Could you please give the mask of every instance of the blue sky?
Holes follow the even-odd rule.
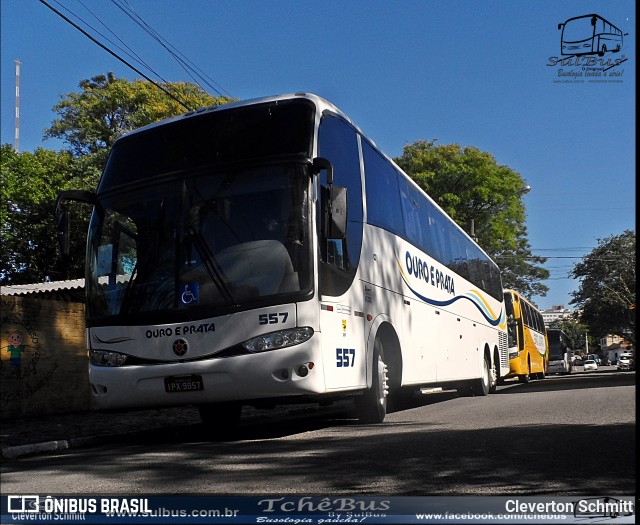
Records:
[[[529,242],[534,254],[549,257],[546,267],[551,271],[548,296],[532,298],[542,309],[568,304],[579,283],[567,275],[575,263],[597,245],[598,240],[635,228],[635,173],[636,9],[634,0],[568,1],[522,0],[401,0],[397,1],[281,0],[127,0],[136,13],[228,94],[241,99],[301,91],[318,93],[340,107],[392,158],[401,155],[403,146],[424,139],[477,147],[518,172],[533,188],[525,198]],[[41,138],[55,116],[51,109],[64,94],[78,90],[79,81],[111,71],[130,80],[141,77],[74,29],[37,0],[1,0],[1,141],[14,144],[15,60],[21,60],[20,119],[20,151],[32,151],[39,146],[60,150],[62,143]],[[626,60],[605,72],[618,74],[614,77],[586,77],[580,65],[557,65],[550,57],[561,57],[558,24],[572,17],[595,13],[627,32],[621,52],[603,56],[604,61]],[[112,0],[47,0],[59,10],[65,7],[115,42],[114,32],[166,81],[192,80],[174,59],[124,14]],[[594,65],[601,73],[607,63]]]

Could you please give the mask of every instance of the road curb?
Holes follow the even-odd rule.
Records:
[[[2,459],[16,459],[27,456],[47,452],[59,451],[76,448],[80,448],[98,443],[102,440],[109,438],[109,436],[101,436],[82,437],[59,440],[55,440],[37,443],[2,447],[1,454]]]
[[[58,440],[54,441],[50,441],[32,444],[9,446],[2,449],[1,454],[3,459],[14,459],[28,455],[67,449],[71,447],[70,440]]]

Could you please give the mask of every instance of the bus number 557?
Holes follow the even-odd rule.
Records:
[[[353,367],[355,360],[355,349],[346,349],[336,348],[336,363],[337,367]]]
[[[259,314],[259,325],[271,324],[286,323],[288,316],[288,312],[279,312],[281,313]]]

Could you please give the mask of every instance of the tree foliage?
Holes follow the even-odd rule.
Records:
[[[0,168],[0,185],[2,192],[0,211],[0,284],[23,284],[43,281],[48,278],[54,279],[67,277],[67,270],[76,276],[83,275],[82,264],[84,260],[84,253],[76,253],[70,268],[64,268],[57,252],[56,223],[54,208],[58,192],[76,187],[81,181],[77,174],[73,157],[68,152],[56,152],[39,148],[33,153],[16,153],[10,145],[6,144],[1,147]]]
[[[572,292],[573,298],[571,303],[578,307],[581,321],[589,325],[591,333],[599,337],[612,334],[625,338],[635,345],[635,310],[630,308],[636,302],[636,233],[627,229],[621,235],[614,235],[598,240],[598,246],[575,265],[571,272],[572,277],[580,280],[579,290]]]
[[[131,81],[115,77],[112,72],[79,82],[80,91],[66,94],[52,109],[58,116],[45,132],[45,137],[62,139],[68,149],[62,153],[39,148],[33,153],[16,153],[8,144],[2,146],[2,201],[0,213],[0,284],[17,284],[39,282],[48,279],[78,278],[84,275],[84,243],[76,242],[71,245],[72,253],[68,263],[62,261],[57,245],[57,227],[54,209],[58,192],[67,189],[95,190],[110,148],[119,136],[137,128],[187,111],[182,105],[149,82],[140,80]],[[191,108],[228,103],[230,99],[213,97],[204,92],[196,84],[182,82],[162,84],[164,88]],[[72,225],[72,238],[83,239],[86,234],[90,213],[79,204],[70,204],[75,219]]]
[[[501,267],[504,288],[512,288],[526,296],[545,295],[549,288],[541,282],[549,277],[549,271],[539,266],[547,260],[532,255],[527,236],[525,209],[520,197],[524,191],[525,183],[519,174],[507,166],[498,165],[493,156],[476,148],[470,147],[463,148],[456,144],[435,146],[435,141],[420,141],[404,147],[403,154],[395,160],[404,171],[451,216],[454,221],[467,231],[473,221],[477,242]]]

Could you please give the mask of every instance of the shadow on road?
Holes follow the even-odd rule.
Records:
[[[604,425],[578,423],[502,425],[498,414],[488,427],[472,429],[449,428],[445,421],[411,419],[372,426],[356,424],[348,403],[317,409],[303,407],[273,415],[266,411],[242,421],[235,438],[225,441],[211,439],[203,425],[197,424],[150,430],[113,438],[109,445],[65,451],[52,456],[27,458],[3,465],[3,485],[39,476],[45,471],[48,479],[77,475],[98,486],[107,479],[121,487],[132,483],[152,493],[175,492],[177,486],[185,493],[222,493],[307,494],[311,492],[327,494],[458,495],[633,495],[636,489],[635,422]],[[548,390],[614,387],[635,384],[635,374],[563,377],[504,387],[499,393],[503,395]],[[453,391],[420,397],[404,396],[393,410],[399,411],[452,400],[457,396]]]
[[[517,382],[517,380],[512,380],[504,384],[509,387],[501,389],[496,393],[501,395],[527,393],[545,391],[572,390],[581,389],[602,388],[620,386],[628,386],[636,384],[636,373],[606,373],[592,372],[588,373],[575,374],[560,376],[550,376],[542,380],[535,380],[526,384]]]

